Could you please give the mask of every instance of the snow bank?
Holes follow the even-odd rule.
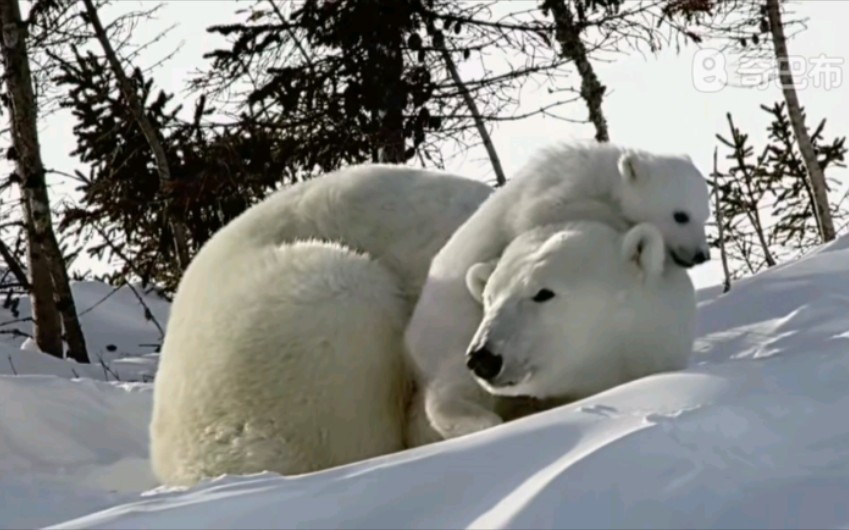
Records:
[[[155,372],[157,355],[149,352],[162,340],[157,324],[164,327],[168,314],[168,303],[154,294],[146,294],[137,286],[116,289],[98,282],[73,282],[72,287],[94,365],[82,364],[41,353],[32,340],[16,332],[31,333],[29,298],[22,298],[15,312],[10,307],[0,308],[0,330],[6,330],[0,341],[0,520],[0,528],[35,527],[88,513],[121,502],[138,498],[138,492],[157,486],[148,465],[147,432],[151,403],[151,386],[126,382],[151,379]]]
[[[48,374],[67,378],[82,377],[101,380],[150,381],[155,373],[158,349],[167,321],[169,309],[168,302],[154,293],[146,293],[141,287],[134,285],[117,288],[98,282],[72,282],[72,289],[93,365],[82,365],[70,360],[54,358],[39,351],[32,340],[25,337],[32,334],[32,326],[28,319],[32,313],[28,297],[21,298],[16,312],[7,307],[0,308],[0,358],[0,375]]]
[[[84,379],[70,380],[52,376],[0,376],[0,456],[0,528],[27,528],[81,515],[137,497],[138,492],[156,486],[147,461],[147,425],[150,413],[151,385],[136,383],[109,383]]]

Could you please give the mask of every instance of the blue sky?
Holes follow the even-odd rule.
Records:
[[[670,47],[656,56],[633,53],[619,55],[613,61],[595,64],[601,82],[611,88],[604,105],[612,141],[651,150],[688,153],[705,174],[710,173],[716,134],[727,131],[725,112],[732,112],[736,123],[757,142],[764,139],[768,119],[759,106],[781,99],[780,89],[773,83],[757,88],[711,87],[704,55],[708,52],[689,44],[678,53]],[[829,86],[820,83],[816,73],[804,76],[809,82],[798,93],[811,121],[828,118],[826,132],[829,137],[849,134],[849,85],[845,79],[849,66],[849,38],[844,24],[849,18],[849,3],[832,0],[806,0],[790,4],[795,17],[807,17],[807,29],[789,41],[790,53],[809,66],[824,58],[834,64]],[[152,32],[176,24],[165,41],[151,48],[143,57],[144,65],[153,63],[180,43],[180,51],[156,70],[155,79],[158,86],[169,91],[181,92],[189,73],[204,66],[203,53],[222,43],[219,37],[206,33],[205,28],[214,24],[234,21],[234,10],[251,2],[226,0],[167,1],[157,20],[146,24],[145,30]],[[593,130],[588,126],[541,118],[533,118],[518,122],[505,122],[494,130],[493,139],[508,177],[518,169],[533,151],[555,140],[592,138]],[[80,165],[67,154],[74,148],[73,120],[68,113],[58,113],[39,125],[45,165],[69,172]],[[473,178],[490,179],[491,171],[482,149],[473,149],[464,156],[452,159],[447,169]],[[722,281],[718,259],[692,270],[691,275],[698,288]],[[123,0],[102,14],[107,21],[118,12],[152,3]],[[527,109],[539,107],[540,94],[529,88],[522,92],[522,106]],[[726,56],[726,70],[731,80],[737,79],[735,57]],[[70,192],[67,183],[53,182],[55,198]],[[568,112],[571,116],[584,117],[584,108],[573,104]],[[844,168],[829,174],[846,181],[849,174]],[[700,47],[707,49],[717,46],[705,41]]]

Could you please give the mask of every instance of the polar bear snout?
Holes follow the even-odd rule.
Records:
[[[482,346],[473,348],[467,353],[466,360],[466,366],[475,376],[485,381],[489,382],[496,378],[502,371],[503,365],[503,358],[499,355],[493,353],[484,342]]]
[[[525,391],[529,391],[528,384],[533,378],[535,371],[527,362],[518,362],[497,352],[485,342],[480,345],[469,350],[466,355],[466,366],[480,385],[488,392],[494,395],[518,395]]]
[[[708,261],[711,259],[709,247],[702,247],[693,249],[683,248],[680,247],[670,252],[670,254],[674,262],[681,267],[686,268],[690,268]]]

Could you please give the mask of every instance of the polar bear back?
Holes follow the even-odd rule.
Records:
[[[368,254],[398,276],[402,288],[412,305],[424,282],[432,258],[454,232],[493,191],[487,184],[440,171],[419,169],[387,164],[365,164],[345,168],[314,179],[297,183],[273,194],[249,209],[215,234],[204,246],[203,253],[216,255],[215,259],[210,259],[223,274],[228,274],[223,264],[241,260],[240,255],[253,249],[311,238],[340,242],[348,247]]]

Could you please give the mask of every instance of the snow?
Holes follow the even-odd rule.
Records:
[[[699,291],[699,337],[690,369],[641,379],[582,401],[463,438],[298,477],[269,474],[214,479],[187,490],[157,488],[147,464],[147,424],[150,412],[151,383],[125,381],[150,378],[156,360],[139,345],[158,342],[160,332],[144,317],[134,293],[120,291],[85,315],[86,332],[95,347],[118,346],[103,364],[123,377],[119,381],[101,366],[87,368],[20,348],[22,341],[0,345],[0,355],[13,357],[18,372],[38,375],[0,375],[0,519],[0,527],[109,528],[689,528],[849,528],[849,367],[849,239],[843,238],[799,260],[738,283],[724,296],[717,287]],[[101,284],[86,283],[73,286],[87,308],[112,289]],[[163,326],[167,317],[167,303],[151,297],[150,305]]]
[[[0,374],[22,375],[31,374],[48,374],[66,378],[83,377],[104,380],[152,380],[155,373],[158,347],[168,318],[169,303],[157,294],[147,292],[139,285],[126,285],[118,288],[94,281],[73,283],[75,302],[92,361],[92,365],[80,364],[41,354],[32,339],[20,336],[20,333],[31,333],[31,324],[27,320],[31,314],[29,298],[21,298],[14,312],[8,307],[0,308],[0,360]]]
[[[30,528],[84,514],[138,497],[138,491],[157,486],[147,463],[146,421],[149,415],[151,391],[150,385],[137,383],[109,383],[86,379],[71,380],[53,376],[0,376],[0,467],[0,528]]]

